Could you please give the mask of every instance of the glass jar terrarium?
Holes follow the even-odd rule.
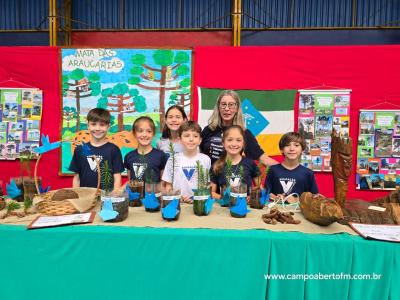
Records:
[[[142,202],[141,200],[144,196],[144,181],[138,180],[130,180],[128,184],[129,188],[130,188],[131,192],[140,194],[138,196],[138,197],[130,201],[129,202],[129,206],[134,207],[142,206]]]
[[[231,184],[230,199],[230,213],[232,217],[238,218],[242,218],[246,217],[247,211],[247,184],[243,183],[233,186]]]
[[[194,191],[193,202],[193,210],[195,215],[200,216],[204,216],[209,214],[209,213],[206,208],[207,201],[210,197],[211,193],[210,188],[206,188],[204,189],[199,189]]]
[[[147,212],[156,212],[160,211],[161,206],[162,202],[162,197],[160,183],[149,182],[145,182],[145,195],[143,201],[143,203]]]
[[[101,197],[101,208],[102,210],[106,209],[110,209],[105,207],[105,203],[106,201],[111,202],[112,206],[112,210],[118,213],[115,218],[105,220],[105,222],[120,222],[124,220],[128,217],[129,209],[129,199],[128,194],[124,191],[114,191],[110,192],[102,192]]]
[[[171,191],[173,190],[169,191],[168,191],[162,195],[162,217],[164,220],[171,221],[175,221],[179,219],[181,207],[180,209],[180,191],[178,190]]]
[[[259,209],[263,209],[265,204],[263,198],[262,200],[263,194],[263,190],[259,187],[252,187],[250,190],[250,207],[252,208]]]
[[[229,207],[230,205],[230,193],[228,193],[228,191],[226,196],[225,193],[226,189],[230,186],[223,185],[220,189],[221,196],[221,200],[220,203],[221,207]]]

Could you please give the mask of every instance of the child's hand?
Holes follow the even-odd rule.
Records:
[[[182,202],[187,203],[193,203],[193,201],[190,197],[186,196],[182,196],[181,199]]]

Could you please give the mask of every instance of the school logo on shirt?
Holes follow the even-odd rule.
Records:
[[[132,169],[134,173],[136,179],[141,180],[143,179],[143,176],[147,167],[147,164],[145,163],[132,163]]]
[[[240,176],[231,175],[233,176],[230,179],[230,185],[232,186],[236,186],[240,185],[241,180]]]
[[[296,180],[293,178],[280,178],[279,180],[283,190],[286,195],[290,194],[292,190],[296,183]]]
[[[90,155],[86,157],[91,170],[94,172],[98,171],[97,170],[97,167],[96,158],[100,166],[101,161],[102,163],[103,157],[104,156],[98,155]]]
[[[192,178],[196,170],[196,168],[194,167],[182,167],[182,170],[185,175],[185,176],[188,182],[189,181],[192,179]]]

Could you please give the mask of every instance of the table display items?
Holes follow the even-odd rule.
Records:
[[[265,223],[273,225],[275,225],[279,222],[283,224],[299,224],[302,222],[299,220],[294,219],[294,212],[282,212],[277,208],[275,207],[270,209],[269,213],[265,214],[262,215],[262,219]]]
[[[349,137],[340,137],[334,129],[331,136],[332,146],[331,166],[332,164],[332,173],[334,181],[334,189],[335,201],[343,208],[345,205],[346,198],[346,194],[348,190],[348,180],[351,172],[352,162],[352,139]]]
[[[323,226],[327,226],[339,220],[343,219],[343,213],[341,208],[339,204],[333,199],[329,199],[320,194],[313,194],[309,192],[304,192],[300,197],[300,207],[301,211],[306,219],[313,223]]]
[[[246,217],[246,216],[249,211],[247,208],[247,185],[244,181],[244,171],[243,166],[240,166],[239,171],[239,179],[236,185],[232,185],[232,182],[230,182],[230,213],[232,217],[237,218],[242,218]]]
[[[219,202],[222,208],[223,207],[229,207],[230,205],[230,192],[231,188],[230,186],[233,170],[232,165],[232,161],[228,158],[226,159],[225,170],[225,180],[226,184],[220,188],[221,196],[221,198]]]
[[[162,196],[162,208],[161,210],[163,219],[169,221],[175,221],[179,219],[181,209],[180,206],[180,190],[175,190],[173,187],[175,173],[176,161],[176,152],[171,141],[169,144],[170,157],[172,165],[171,170],[171,179],[172,185],[171,189],[165,191]]]
[[[127,184],[127,188],[129,188],[131,192],[127,191],[129,195],[129,206],[132,207],[137,207],[142,206],[142,202],[141,200],[144,196],[144,185],[145,187],[144,181],[140,180],[129,180],[129,183]]]
[[[99,214],[103,221],[108,222],[120,222],[124,220],[128,217],[129,207],[129,200],[128,195],[125,191],[121,190],[113,190],[113,176],[108,164],[108,160],[102,162],[100,169],[101,177],[101,185],[104,189],[101,193],[101,210]]]
[[[48,152],[61,146],[61,141],[50,143],[48,136],[42,135],[41,141],[42,145],[34,149],[35,152],[39,154],[35,166],[34,175],[37,194],[33,199],[33,204],[37,211],[42,214],[55,216],[87,212],[93,208],[96,204],[100,191],[101,171],[98,172],[98,184],[97,188],[88,188],[84,187],[76,188],[68,188],[50,191],[47,188],[44,192],[39,186],[37,173],[40,160],[44,153]],[[81,146],[81,151],[89,152],[91,151],[89,146],[85,144]],[[96,159],[97,169],[101,170],[98,162]]]
[[[211,212],[212,206],[215,200],[211,196],[209,180],[209,171],[204,169],[199,160],[196,162],[197,178],[197,188],[194,192],[193,201],[193,210],[195,215],[200,216],[207,216]]]
[[[259,163],[258,166],[260,173],[261,174],[257,177],[255,186],[250,188],[250,199],[249,203],[251,208],[258,209],[263,209],[265,205],[266,202],[269,201],[269,190],[266,189],[268,188],[262,187],[262,183],[265,182],[265,178],[268,172],[268,167],[265,167],[265,168],[264,172],[261,172],[261,163]],[[265,176],[261,175],[265,173]]]

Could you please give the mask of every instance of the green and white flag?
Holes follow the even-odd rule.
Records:
[[[260,145],[268,155],[280,155],[278,144],[281,137],[284,133],[294,130],[294,103],[296,94],[296,90],[279,90],[275,91],[245,90],[235,90],[239,95],[241,100],[243,113],[247,129],[249,129],[257,139]],[[223,89],[210,89],[198,87],[199,104],[198,117],[199,124],[204,128],[207,124],[216,104],[218,96]]]

